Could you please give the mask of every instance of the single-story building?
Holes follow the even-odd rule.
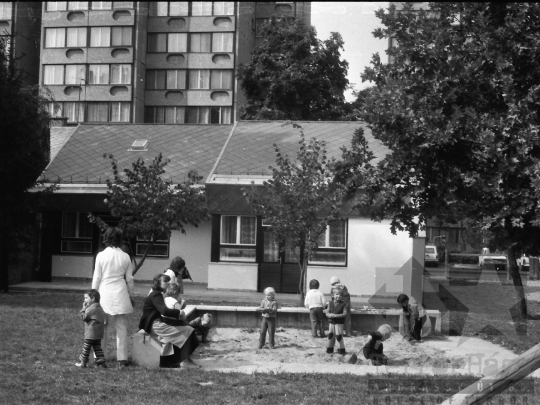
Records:
[[[59,183],[59,190],[47,198],[42,214],[41,272],[49,279],[62,277],[91,278],[96,254],[103,248],[98,229],[87,221],[88,212],[100,215],[104,220],[115,223],[103,201],[107,190],[106,179],[113,177],[110,161],[102,155],[112,152],[121,168],[128,167],[139,158],[149,162],[160,153],[170,161],[165,174],[175,183],[183,181],[190,170],[197,170],[204,178],[211,218],[197,227],[186,227],[186,235],[174,230],[170,238],[160,241],[134,278],[148,281],[157,273],[166,269],[171,259],[178,255],[185,259],[194,281],[206,284],[209,289],[260,291],[271,285],[279,292],[296,294],[300,273],[294,255],[274,242],[262,217],[254,215],[242,194],[242,188],[271,178],[270,166],[275,165],[274,143],[294,160],[299,144],[299,130],[281,121],[240,121],[232,125],[154,125],[134,124],[80,125],[65,138],[43,176]],[[404,292],[420,299],[423,289],[424,253],[425,237],[410,238],[406,233],[391,234],[389,222],[374,222],[350,210],[344,210],[343,219],[329,225],[316,255],[308,264],[308,279],[319,279],[322,291],[328,291],[330,276],[338,276],[353,295],[366,297],[394,295]],[[326,143],[327,156],[340,158],[342,146],[349,146],[355,129],[363,127],[371,148],[379,160],[389,152],[381,143],[373,138],[368,128],[360,122],[301,122],[307,140],[313,137]],[[132,240],[132,248],[137,256],[141,255],[146,241]],[[148,140],[145,150],[131,147],[135,140]]]

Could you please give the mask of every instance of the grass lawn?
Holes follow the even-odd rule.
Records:
[[[82,303],[82,294],[67,294],[40,293],[36,294],[0,294],[0,404],[173,404],[326,404],[330,403],[351,404],[436,404],[457,392],[472,381],[459,378],[438,378],[426,376],[388,376],[374,384],[374,376],[303,374],[278,373],[249,375],[237,373],[230,374],[200,371],[147,370],[132,366],[125,369],[79,369],[73,366],[79,356],[83,341],[83,324],[77,315]],[[508,394],[494,403],[515,403],[540,404],[535,395]],[[135,312],[129,318],[130,334],[136,333],[143,298],[137,298]],[[540,329],[533,328],[535,340]],[[114,350],[109,350],[109,357],[114,357]],[[109,365],[114,367],[116,361],[110,361]],[[529,348],[536,341],[532,339]]]

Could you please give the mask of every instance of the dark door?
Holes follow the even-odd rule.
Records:
[[[285,243],[277,243],[273,241],[271,233],[267,227],[263,227],[263,249],[262,260],[259,266],[258,288],[261,292],[267,287],[273,287],[277,293],[299,293],[300,270],[294,252],[290,249],[285,248]]]

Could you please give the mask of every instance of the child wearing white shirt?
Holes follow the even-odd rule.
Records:
[[[320,331],[320,337],[325,339],[324,327],[323,323],[324,315],[323,310],[326,304],[324,295],[319,289],[319,284],[318,280],[314,279],[309,283],[310,289],[306,295],[304,304],[310,311],[310,315],[312,330],[312,336],[317,338],[317,327]]]
[[[186,306],[185,300],[180,300],[180,285],[176,283],[169,283],[164,293],[164,301],[167,308],[172,309],[177,309],[181,312],[179,318],[173,318],[162,315],[163,321],[168,324],[173,325],[185,325],[186,320],[186,316],[183,310]]]

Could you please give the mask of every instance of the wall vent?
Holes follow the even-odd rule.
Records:
[[[132,145],[130,149],[127,150],[129,151],[147,151],[148,149],[148,140],[135,140]]]

